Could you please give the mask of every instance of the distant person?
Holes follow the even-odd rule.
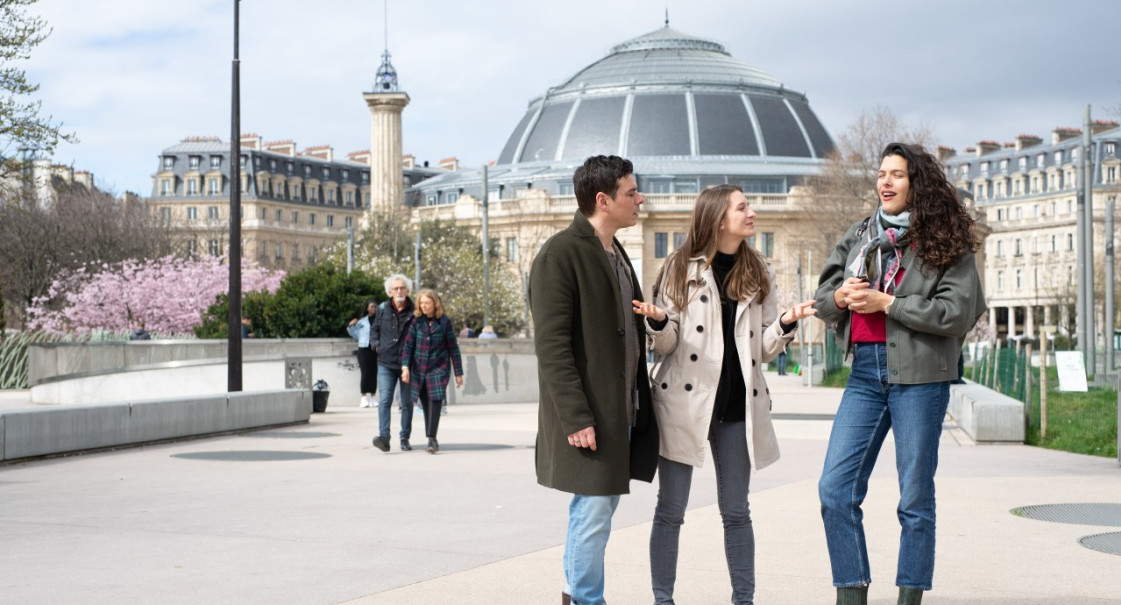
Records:
[[[498,337],[492,325],[485,325],[477,338],[481,340],[493,339],[497,339]]]
[[[621,244],[614,236],[619,229],[635,226],[644,197],[639,193],[631,162],[617,156],[589,157],[575,173],[573,181],[578,208],[569,227],[549,238],[535,257],[530,275],[529,298],[533,316],[540,394],[535,458],[537,479],[541,485],[572,494],[565,545],[563,604],[604,605],[604,558],[614,512],[631,479],[651,482],[657,465],[658,429],[650,405],[650,385],[642,352],[645,338],[642,318],[631,311],[631,300],[641,298],[641,285]]]
[[[634,312],[646,316],[646,331],[663,360],[653,378],[653,404],[660,431],[659,486],[649,550],[654,603],[674,604],[680,533],[688,503],[694,468],[704,464],[706,446],[711,449],[723,528],[723,544],[731,582],[731,604],[752,605],[755,592],[755,542],[748,497],[752,467],[760,470],[779,459],[779,447],[770,417],[771,399],[763,372],[764,365],[780,354],[794,337],[799,320],[814,314],[811,299],[778,313],[773,270],[747,240],[755,234],[755,213],[738,185],[721,185],[704,189],[696,199],[685,243],[669,256],[654,283],[654,303],[634,302]]]
[[[129,341],[147,340],[151,340],[151,335],[143,326],[139,326],[131,331],[129,335]]]
[[[871,575],[861,508],[878,453],[889,430],[893,433],[900,495],[897,514],[901,529],[896,580],[899,605],[917,605],[932,586],[935,555],[935,481],[940,437],[949,398],[949,383],[957,378],[962,341],[987,306],[973,253],[980,245],[972,230],[974,221],[949,182],[938,160],[919,145],[891,143],[882,151],[876,186],[879,206],[874,215],[850,227],[828,259],[819,279],[815,307],[821,319],[832,326],[853,357],[850,376],[834,420],[818,491],[838,604],[866,604]]]
[[[475,330],[470,326],[470,323],[465,321],[462,328],[458,334],[458,338],[462,339],[471,338],[475,338],[476,334]]]
[[[251,338],[254,336],[251,330],[251,321],[249,317],[242,317],[240,326],[241,336],[242,340]]]
[[[413,318],[414,306],[409,294],[412,288],[412,280],[401,274],[394,274],[385,280],[386,293],[391,298],[379,306],[375,319],[371,325],[370,341],[377,354],[377,387],[379,391],[379,434],[372,441],[375,448],[387,453],[390,448],[390,414],[395,392],[400,386],[400,448],[405,451],[413,450],[410,443],[413,408],[413,400],[409,384],[401,381],[401,346]]]
[[[431,289],[421,289],[418,293],[414,318],[403,343],[401,357],[401,382],[410,386],[418,395],[423,408],[428,453],[435,454],[440,450],[437,435],[442,408],[446,399],[446,388],[450,376],[454,371],[456,387],[463,387],[463,372],[461,358],[452,321],[445,315],[443,305],[437,293]]]
[[[371,298],[367,300],[363,308],[357,316],[351,319],[347,327],[347,332],[357,343],[357,358],[360,370],[360,390],[362,394],[359,404],[360,408],[368,408],[374,406],[374,395],[377,389],[377,354],[371,343],[371,326],[376,318],[378,304],[376,300]]]
[[[776,359],[777,367],[777,372],[779,376],[786,376],[787,358],[787,353],[785,347],[779,354]]]

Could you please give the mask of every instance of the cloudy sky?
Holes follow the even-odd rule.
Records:
[[[778,78],[788,88],[804,92],[829,131],[839,133],[863,110],[883,105],[911,125],[928,124],[939,143],[960,149],[984,139],[1007,141],[1024,132],[1047,138],[1055,126],[1081,126],[1083,106],[1090,103],[1095,119],[1116,119],[1121,100],[1121,64],[1117,36],[1121,4],[1115,0],[1023,0],[1014,3],[983,0],[924,2],[865,0],[669,0],[670,25],[677,30],[722,42],[733,56]],[[46,19],[54,32],[24,64],[46,112],[79,137],[80,143],[62,146],[54,161],[93,172],[102,187],[149,194],[159,152],[189,136],[209,135],[229,139],[233,0],[112,0],[39,0],[30,10]],[[667,0],[388,0],[388,44],[403,87],[412,99],[404,114],[404,150],[424,162],[454,156],[467,166],[494,160],[531,99],[602,57],[615,44],[662,27]],[[383,0],[241,0],[242,132],[256,132],[267,140],[293,139],[299,147],[331,144],[338,155],[369,148],[370,119],[361,92],[370,90],[386,41]]]

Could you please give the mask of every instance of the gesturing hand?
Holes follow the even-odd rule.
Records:
[[[814,300],[809,300],[795,304],[781,316],[780,321],[786,325],[791,325],[802,319],[812,316],[816,314],[816,309],[813,308]]]
[[[637,300],[632,300],[633,310],[637,314],[649,317],[658,322],[665,320],[666,314],[664,310],[651,303],[644,302]]]

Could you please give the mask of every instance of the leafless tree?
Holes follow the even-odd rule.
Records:
[[[64,270],[72,270],[90,263],[112,263],[127,259],[153,258],[173,253],[169,229],[149,214],[142,200],[129,194],[119,199],[110,193],[77,185],[59,185],[54,203],[47,207],[25,204],[18,197],[0,201],[0,293],[5,301],[11,325],[21,325],[25,309],[36,298],[47,294],[50,285]]]
[[[875,192],[876,177],[880,162],[880,154],[887,144],[893,142],[918,143],[929,149],[933,136],[932,129],[923,125],[912,127],[905,124],[887,108],[879,106],[861,112],[851,124],[837,137],[835,149],[829,156],[820,174],[806,180],[807,190],[802,200],[802,224],[806,225],[803,245],[814,252],[814,257],[824,259],[848,227],[873,213],[878,205]]]

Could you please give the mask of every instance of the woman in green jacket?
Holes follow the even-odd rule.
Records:
[[[936,159],[919,145],[892,143],[883,150],[876,188],[880,205],[875,215],[851,227],[831,255],[820,277],[815,306],[820,319],[836,326],[837,335],[853,355],[852,370],[834,422],[819,488],[819,494],[838,605],[865,604],[871,579],[861,507],[877,455],[889,430],[893,431],[900,492],[898,511],[901,535],[896,584],[899,588],[899,605],[917,605],[932,582],[935,546],[935,506],[934,483],[942,425],[948,403],[950,382],[958,377],[958,359],[964,336],[986,308],[973,253],[979,244],[972,230],[974,222]]]

